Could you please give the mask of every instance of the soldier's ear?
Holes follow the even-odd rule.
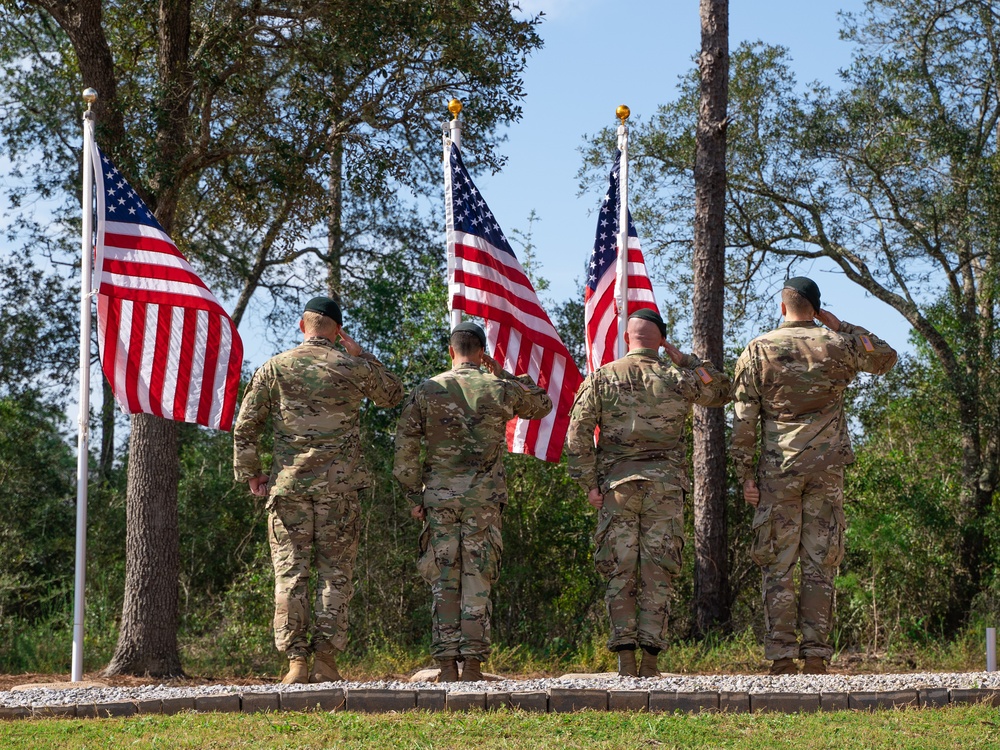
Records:
[[[450,344],[448,349],[450,358],[453,360],[456,358],[456,354],[454,349]]]
[[[780,304],[780,309],[782,317],[788,316],[787,315],[787,310],[784,302],[783,300]]]
[[[300,319],[299,324],[299,328],[300,332],[304,333],[305,331],[304,319]]]

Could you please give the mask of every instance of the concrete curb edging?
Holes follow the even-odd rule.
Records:
[[[10,707],[0,706],[0,721],[45,718],[121,718],[141,714],[171,715],[185,711],[243,713],[288,711],[350,711],[368,713],[395,713],[413,710],[440,711],[483,711],[504,708],[539,713],[564,713],[584,710],[605,711],[643,711],[665,713],[727,712],[732,713],[790,713],[849,710],[866,711],[912,708],[939,708],[951,705],[983,703],[1000,707],[1000,689],[925,688],[880,692],[803,693],[781,692],[679,692],[664,690],[550,688],[546,690],[516,692],[448,691],[440,689],[370,689],[321,688],[313,690],[248,692],[152,700]]]

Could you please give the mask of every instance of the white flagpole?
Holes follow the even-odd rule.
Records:
[[[631,112],[626,105],[619,105],[615,113],[621,124],[617,127],[618,147],[621,153],[619,179],[619,224],[615,298],[618,309],[618,357],[626,356],[627,348],[624,339],[628,316],[628,150],[628,130],[626,122]]]
[[[92,291],[93,213],[93,169],[94,115],[91,108],[98,95],[94,89],[88,88],[83,91],[83,99],[88,103],[83,118],[83,173],[81,267],[80,381],[78,425],[77,501],[72,661],[71,666],[71,680],[78,683],[83,678],[83,655],[86,569],[86,535],[88,488],[90,372],[90,347]]]
[[[453,117],[447,125],[451,141],[455,146],[460,147],[462,126],[459,115],[462,109],[462,103],[457,99],[452,99],[449,103],[448,108]],[[453,309],[450,312],[450,325],[453,329],[462,322],[462,311]],[[453,276],[454,264],[455,260],[451,252],[448,252],[448,263],[449,285]],[[450,157],[448,144],[446,140],[445,147],[444,162],[446,170],[450,169]],[[450,195],[445,197],[450,200]]]

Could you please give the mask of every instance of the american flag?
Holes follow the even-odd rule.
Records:
[[[507,428],[508,449],[512,452],[525,453],[550,462],[559,462],[568,426],[570,409],[583,377],[540,303],[532,284],[518,261],[498,223],[464,167],[458,147],[452,143],[445,178],[447,236],[449,259],[449,292],[451,309],[484,318],[489,348],[493,356],[509,372],[528,375],[550,395],[554,405],[553,411],[542,420],[512,419]]]
[[[585,320],[588,369],[591,373],[617,358],[618,310],[614,297],[617,277],[617,244],[619,228],[619,183],[621,152],[618,150],[609,180],[609,188],[604,197],[599,215],[594,246],[588,266],[588,275],[585,293]],[[647,273],[636,230],[629,212],[628,219],[628,251],[627,264],[628,282],[627,297],[629,314],[643,308],[658,310]]]
[[[173,420],[195,423],[228,431],[233,421],[244,348],[234,323],[176,247],[146,205],[107,156],[94,145],[94,167],[97,198],[97,231],[95,279],[98,283],[98,335],[102,367],[120,407],[127,413],[147,413]]]

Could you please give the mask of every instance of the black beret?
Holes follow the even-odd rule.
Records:
[[[666,327],[660,315],[657,311],[647,308],[642,308],[629,315],[629,320],[636,318],[652,322],[658,326],[661,336],[666,337]]]
[[[325,316],[333,320],[339,325],[343,325],[342,313],[340,307],[336,301],[331,298],[324,296],[313,297],[306,305],[305,312],[314,312]]]
[[[486,349],[487,343],[487,338],[485,332],[478,324],[471,322],[461,322],[450,333],[467,332],[474,334],[479,340],[484,350]]]
[[[789,288],[795,290],[808,300],[812,304],[814,311],[818,313],[821,308],[821,298],[820,291],[815,282],[806,277],[794,277],[787,279],[784,283],[784,288]]]

